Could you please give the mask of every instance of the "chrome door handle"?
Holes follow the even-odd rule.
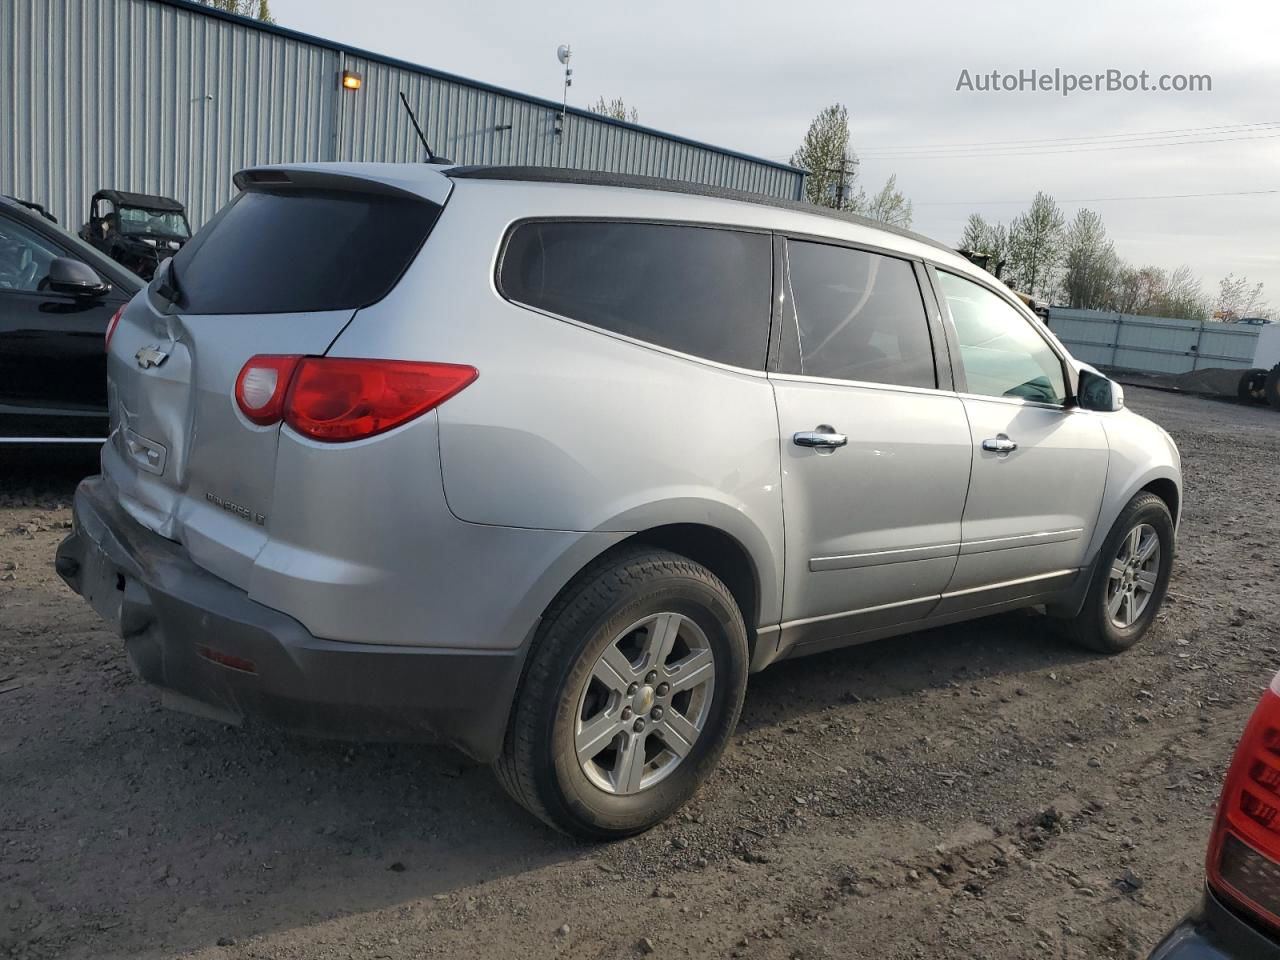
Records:
[[[793,442],[798,446],[821,449],[832,450],[847,445],[848,439],[846,435],[838,433],[829,425],[822,424],[812,431],[805,431],[794,433]]]
[[[982,441],[982,450],[1002,454],[1010,453],[1017,449],[1018,445],[1015,441],[1011,440],[1007,435],[999,434],[996,438],[988,439]]]

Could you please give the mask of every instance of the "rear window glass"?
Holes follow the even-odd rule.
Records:
[[[511,233],[500,267],[499,285],[506,298],[590,325],[703,358],[750,369],[764,368],[769,326],[772,256],[769,236],[724,229],[642,223],[578,222],[531,222],[520,225]]]
[[[387,294],[416,254],[439,214],[440,205],[410,197],[320,190],[291,190],[279,192],[244,191],[174,257],[173,268],[181,296],[177,307],[188,313],[277,313],[353,309],[373,303]]]

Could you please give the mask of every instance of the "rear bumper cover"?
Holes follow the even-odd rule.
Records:
[[[348,739],[439,741],[451,744],[481,762],[493,761],[500,752],[527,645],[512,653],[340,642],[316,638],[293,618],[249,599],[246,593],[197,566],[180,546],[141,526],[116,503],[103,477],[83,480],[75,495],[72,531],[57,550],[56,568],[62,578],[108,620],[119,625],[130,664],[142,679],[163,689],[167,705],[236,724],[254,717],[297,732]]]
[[[1206,889],[1201,902],[1186,918],[1165,937],[1149,956],[1148,960],[1273,960],[1280,957],[1280,943],[1240,917],[1215,896],[1212,891]]]

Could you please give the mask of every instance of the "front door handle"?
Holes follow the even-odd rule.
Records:
[[[1004,434],[1000,434],[995,438],[982,440],[982,449],[988,452],[992,452],[1000,454],[1007,454],[1013,452],[1019,445]]]
[[[828,450],[832,450],[847,445],[848,439],[846,435],[835,432],[834,428],[829,425],[821,424],[815,430],[798,432],[793,435],[793,442],[798,446]]]

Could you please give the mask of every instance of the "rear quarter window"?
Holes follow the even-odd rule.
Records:
[[[499,289],[507,299],[602,329],[706,359],[749,369],[764,369],[769,329],[772,255],[769,235],[720,228],[628,222],[538,221],[520,224],[510,233],[499,267]]]
[[[424,199],[370,193],[305,189],[274,192],[254,190],[241,193],[208,224],[174,257],[173,268],[181,294],[178,306],[185,312],[201,314],[293,313],[353,309],[369,305],[387,294],[414,258],[440,213],[440,206]]]

